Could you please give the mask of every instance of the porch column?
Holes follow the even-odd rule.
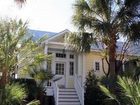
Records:
[[[82,74],[82,87],[84,83],[85,83],[86,79],[86,54],[83,54],[83,67],[82,71],[83,69]]]
[[[44,54],[48,54],[48,46],[45,42]],[[46,71],[47,69],[47,62],[45,61],[44,60],[43,67]]]

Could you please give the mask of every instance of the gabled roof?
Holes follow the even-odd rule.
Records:
[[[70,31],[67,29],[64,30],[58,33],[54,32],[44,31],[37,30],[29,29],[29,32],[32,36],[33,34],[33,40],[36,40],[42,37],[47,36],[47,37],[46,41],[43,41],[45,42],[48,41],[46,42],[51,41],[54,40],[54,39],[65,35],[65,33],[69,33]],[[127,54],[132,55],[140,56],[140,45],[137,45],[133,43],[131,43],[127,51]],[[94,51],[99,51],[103,50],[103,44],[99,42],[98,42],[96,46],[95,44],[91,46],[91,50]],[[123,46],[124,42],[119,42],[118,40],[117,44],[117,48],[116,49],[117,53],[120,53]]]
[[[135,44],[132,42],[131,42],[126,52],[129,56],[130,55],[140,56],[140,44]],[[96,46],[94,43],[91,47],[91,50],[94,51],[99,51],[103,50],[103,47],[106,47],[100,42],[98,42]],[[116,47],[117,45],[116,50],[118,54],[121,53],[123,45],[124,45],[124,42],[118,41]]]
[[[49,37],[48,38],[52,37],[57,34],[56,32],[52,32],[46,31],[36,30],[30,29],[28,30],[29,34],[31,34],[33,36],[33,40],[36,40],[41,38],[45,36]]]
[[[71,32],[67,29],[64,30],[54,35],[48,39],[48,41],[52,40],[61,36],[64,36],[66,32],[67,33]]]

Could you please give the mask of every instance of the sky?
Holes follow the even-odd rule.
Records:
[[[26,4],[21,8],[15,3],[14,4],[14,0],[0,0],[0,17],[4,18],[8,18],[21,19],[24,21],[28,21],[28,25],[30,29],[42,30],[43,31],[59,32],[63,30],[68,29],[73,32],[74,28],[72,24],[72,17],[71,19],[73,12],[73,5],[75,0],[27,0]]]

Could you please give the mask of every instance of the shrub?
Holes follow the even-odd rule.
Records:
[[[85,90],[85,105],[105,105],[104,102],[104,100],[106,97],[102,91],[100,89],[98,85],[100,80],[96,78],[96,76],[92,73],[94,72],[89,72],[89,73],[86,79]]]
[[[37,85],[34,79],[30,79],[20,78],[18,79],[16,79],[12,82],[18,83],[24,85],[25,88],[27,92],[27,95],[25,99],[28,103],[29,102],[37,98],[37,88],[38,90]]]
[[[0,89],[0,105],[20,105],[25,97],[26,97],[26,93],[25,89],[22,85],[15,83],[11,83],[13,84],[6,84],[5,87],[1,88]]]

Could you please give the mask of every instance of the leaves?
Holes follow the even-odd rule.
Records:
[[[115,95],[114,95],[104,86],[100,85],[100,89],[112,100],[115,100],[116,99]]]
[[[93,37],[92,38],[92,33],[80,32],[78,33],[70,33],[72,34],[68,36],[67,41],[67,42],[72,44],[71,45],[70,47],[74,48],[76,51],[83,52],[89,52],[91,47],[91,44],[96,42],[93,41],[95,41]]]
[[[140,83],[139,81],[135,81],[130,78],[126,77],[120,77],[119,75],[118,80],[118,82],[116,83],[118,83],[120,87],[118,89],[120,90],[121,94],[120,98],[121,97],[123,97],[123,99],[125,99],[126,104],[128,102],[129,105],[131,101],[132,105],[140,105]],[[101,90],[111,99],[113,100],[117,100],[115,101],[117,102],[121,105],[120,102],[121,102],[117,97],[116,95],[111,93],[109,89],[104,86],[100,85]],[[127,100],[128,98],[129,100],[129,101]]]
[[[8,84],[3,88],[1,88],[0,95],[1,97],[0,101],[0,105],[16,105],[21,104],[22,100],[26,97],[26,92],[24,87],[18,84]]]
[[[127,38],[128,40],[135,41],[139,40],[139,33],[140,35],[139,28],[139,18],[140,14],[139,12],[135,12],[139,10],[138,6],[140,2],[139,0],[133,0],[135,1],[127,0],[76,0],[75,5],[74,3],[74,8],[73,21],[74,25],[78,28],[79,33],[76,33],[75,39],[74,41],[74,37],[71,37],[68,39],[72,38],[73,41],[71,41],[75,47],[80,46],[81,46],[80,49],[87,50],[93,44],[92,41],[90,41],[83,37],[83,39],[85,43],[84,45],[80,43],[81,42],[79,37],[81,37],[81,33],[84,37],[84,33],[86,33],[85,38],[89,33],[94,38],[96,38],[96,40],[92,39],[95,41],[102,41],[105,45],[109,46],[112,40],[112,33],[114,38],[116,38],[116,42],[120,37],[121,36]],[[108,43],[104,42],[107,36],[108,37]],[[87,49],[85,49],[85,44],[87,44]],[[115,44],[114,47],[116,47]],[[77,38],[77,42],[76,40]]]

